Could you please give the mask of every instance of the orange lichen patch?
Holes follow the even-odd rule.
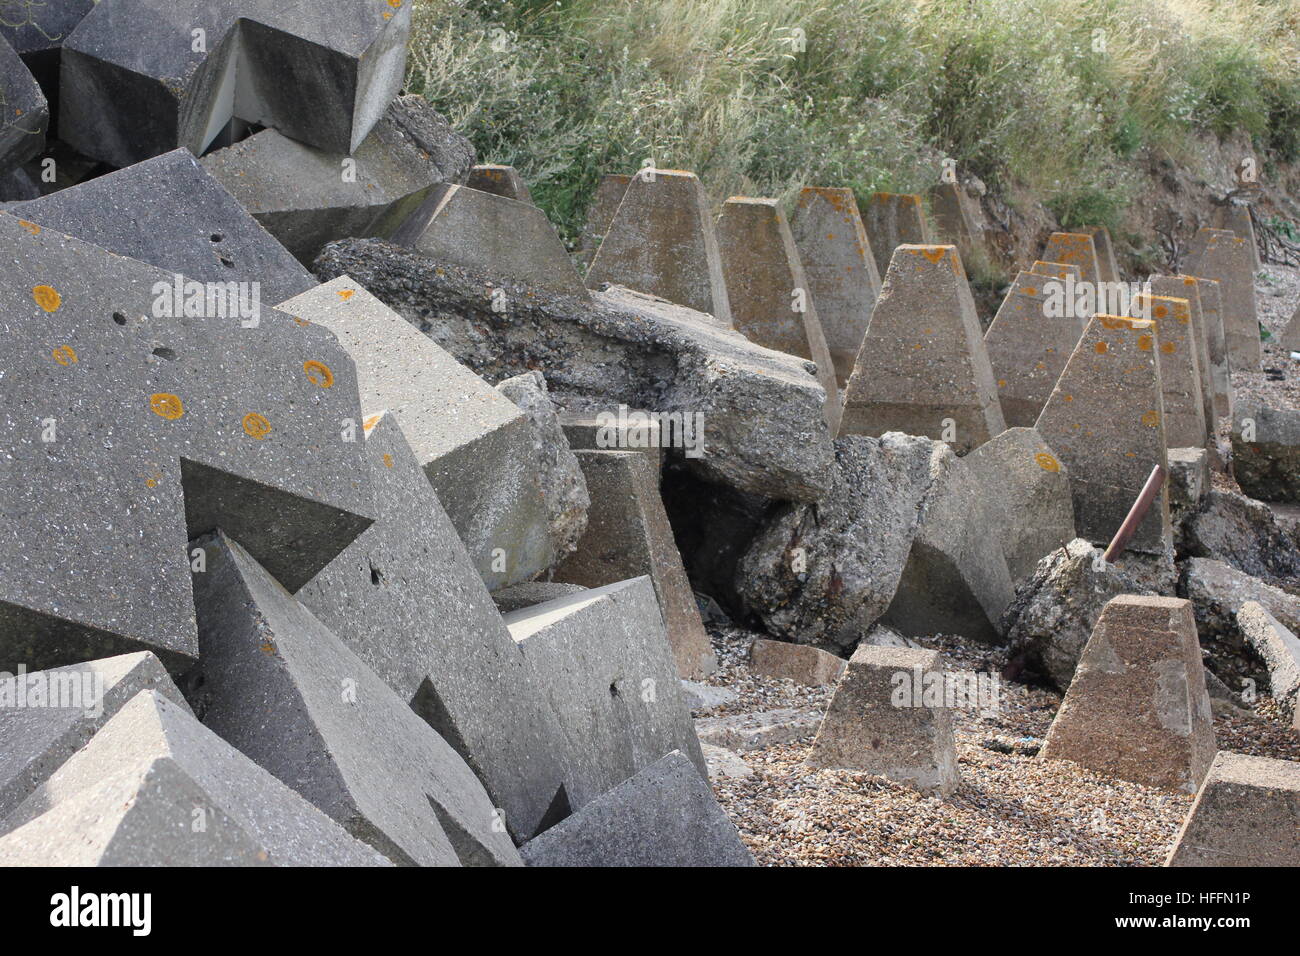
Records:
[[[1157,305],[1153,307],[1153,315],[1158,319],[1166,318],[1168,314],[1168,309],[1163,305]]]
[[[1195,277],[1186,277],[1184,280],[1184,284],[1188,286],[1193,286],[1197,284],[1197,281]]]
[[[1138,340],[1138,348],[1143,351],[1150,351],[1153,347],[1153,337],[1149,334],[1142,334]]]
[[[1037,296],[1037,291],[1036,287],[1030,286],[1026,286],[1022,291],[1024,295],[1031,296]]]
[[[69,345],[65,345],[55,348],[52,352],[52,356],[55,362],[60,365],[66,367],[75,364],[79,361],[75,350]]]
[[[872,200],[884,202],[889,200],[895,196],[895,194],[884,192],[877,192],[872,194]]]
[[[1072,394],[1067,394],[1063,396],[1065,402],[1071,402],[1075,399]]]
[[[999,387],[1006,387],[1008,383],[1006,379],[999,379],[997,383]]]
[[[1098,314],[1096,318],[1105,330],[1119,330],[1128,328],[1132,328],[1132,320],[1124,317],[1117,316],[1106,314]]]
[[[1038,465],[1045,470],[1051,472],[1059,472],[1060,468],[1060,463],[1055,457],[1047,453],[1039,453],[1035,455],[1035,460]]]
[[[383,462],[386,467],[390,468],[394,467],[394,461],[390,453],[384,453],[382,457]]]
[[[363,423],[363,431],[368,432],[376,426],[382,417],[380,414],[375,414],[365,419]]]
[[[33,235],[37,235],[42,231],[42,227],[32,222],[20,219],[18,221],[19,225]]]
[[[399,9],[402,7],[404,0],[387,0],[388,5],[394,9]]]
[[[355,294],[355,290],[349,289],[343,289],[336,292],[336,293],[342,300],[347,301]]]
[[[1159,412],[1155,410],[1150,410],[1141,415],[1141,420],[1142,424],[1152,428],[1156,427],[1160,424],[1161,418]]]
[[[156,393],[150,396],[150,407],[154,413],[168,420],[176,420],[183,416],[184,408],[182,400],[176,395],[169,393]]]
[[[1109,345],[1105,341],[1100,341],[1095,344],[1094,349],[1097,354],[1103,354],[1107,353],[1109,349]]]
[[[323,363],[313,360],[309,360],[303,363],[304,372],[309,380],[322,388],[330,388],[334,383],[334,377],[330,368]]]
[[[271,641],[267,640],[258,647],[265,654],[269,656],[275,654],[276,649],[274,645]]]
[[[255,412],[250,412],[243,417],[242,424],[244,431],[251,437],[259,441],[265,438],[272,428],[268,420],[260,414]]]
[[[1171,341],[1163,341],[1160,346],[1160,351],[1165,354],[1173,354],[1176,350],[1176,344]]]
[[[32,295],[35,302],[45,311],[51,313],[59,309],[61,305],[61,296],[53,287],[46,285],[39,285],[32,288]]]
[[[939,263],[947,253],[947,248],[943,246],[925,246],[923,247],[917,247],[910,250],[913,254],[917,254],[921,255],[933,264]]]
[[[292,319],[294,323],[302,327],[310,326],[308,325],[312,324],[309,321],[293,315]]]

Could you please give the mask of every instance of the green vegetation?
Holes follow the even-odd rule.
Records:
[[[850,185],[864,199],[872,190],[925,191],[947,156],[997,190],[1021,186],[1044,202],[1064,224],[1113,224],[1135,186],[1134,155],[1145,147],[1183,156],[1195,133],[1248,134],[1263,161],[1300,159],[1300,0],[633,0],[568,0],[562,3],[417,0],[409,82],[474,142],[483,161],[514,164],[567,240],[576,236],[601,173],[636,170],[644,162],[696,171],[716,199],[739,193],[787,198],[805,184]]]

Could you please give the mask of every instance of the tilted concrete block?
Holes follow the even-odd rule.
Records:
[[[1235,866],[1259,867],[1300,865],[1300,763],[1222,751],[1217,754],[1168,859],[1168,867]]]
[[[1157,295],[1139,294],[1134,301],[1132,313],[1156,323],[1156,335],[1144,344],[1147,349],[1159,349],[1160,382],[1162,390],[1166,444],[1175,447],[1207,447],[1208,433],[1198,357],[1198,344],[1189,300],[1185,298],[1169,298]]]
[[[1254,246],[1228,230],[1202,228],[1194,238],[1185,272],[1191,276],[1219,281],[1222,300],[1222,315],[1230,369],[1240,371],[1258,371],[1262,358],[1257,307],[1254,285]]]
[[[754,640],[750,650],[750,667],[754,672],[765,676],[786,679],[809,686],[830,686],[835,684],[843,674],[846,664],[842,658],[814,647],[758,638]]]
[[[533,201],[529,190],[522,177],[513,166],[496,164],[478,164],[469,169],[464,185],[472,189],[531,204]]]
[[[1208,355],[1214,413],[1212,420],[1232,415],[1234,401],[1230,378],[1230,370],[1224,321],[1221,283],[1216,280],[1195,276],[1185,275],[1178,278],[1192,281],[1196,289],[1201,308]]]
[[[1233,472],[1244,492],[1255,498],[1267,501],[1300,502],[1300,411],[1277,404],[1267,404],[1257,396],[1247,395],[1238,400],[1232,416],[1231,438],[1233,455]]]
[[[5,37],[0,36],[0,172],[9,172],[28,160],[40,155],[45,145],[45,135],[49,120],[49,107],[45,96],[32,73]]]
[[[1116,283],[1122,281],[1114,249],[1114,245],[1108,229],[1103,226],[1082,227],[1081,232],[1090,235],[1092,238],[1099,269],[1098,279],[1103,282]]]
[[[921,195],[878,192],[870,196],[864,217],[864,225],[876,263],[878,274],[883,277],[887,271],[895,249],[902,244],[927,245],[933,242],[925,215],[923,201]]]
[[[587,216],[580,241],[580,250],[579,257],[584,264],[590,264],[611,224],[632,177],[625,174],[603,174],[598,184],[587,211]]]
[[[1263,661],[1268,670],[1270,694],[1290,718],[1293,729],[1300,729],[1300,657],[1300,638],[1280,622],[1260,603],[1247,600],[1236,613],[1237,624],[1246,642]]]
[[[1081,282],[1096,284],[1103,280],[1092,233],[1079,233],[1053,232],[1049,237],[1040,256],[1040,261],[1077,265],[1080,270],[1079,278]]]

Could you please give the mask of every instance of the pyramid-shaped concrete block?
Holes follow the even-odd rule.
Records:
[[[1184,275],[1178,278],[1193,280],[1201,307],[1209,363],[1215,419],[1232,416],[1233,394],[1230,379],[1230,368],[1224,324],[1221,284],[1216,280]]]
[[[1122,595],[1107,603],[1084,649],[1066,695],[1048,733],[1040,755],[1041,759],[1066,759],[1097,772],[1149,786],[1196,792],[1217,750],[1203,663],[1191,601],[1154,596]]]
[[[604,174],[598,183],[589,205],[580,243],[580,259],[589,266],[613,220],[632,177],[625,174]]]
[[[1222,751],[1215,757],[1166,863],[1171,867],[1300,867],[1300,762]]]
[[[887,271],[895,249],[902,244],[927,245],[933,242],[925,215],[923,200],[921,195],[878,192],[871,195],[865,211],[864,224],[879,275],[883,277]]]
[[[1108,229],[1103,226],[1083,227],[1082,232],[1091,236],[1098,263],[1100,282],[1116,283],[1122,281],[1114,249],[1114,245]]]
[[[937,243],[955,245],[960,251],[962,257],[968,259],[983,251],[983,232],[976,204],[963,187],[956,183],[944,181],[937,184],[930,189],[930,200],[934,223],[934,236]]]
[[[533,201],[529,190],[522,177],[513,166],[494,164],[479,164],[471,168],[465,181],[466,186],[476,190],[531,204]]]
[[[539,684],[509,634],[485,585],[391,414],[382,414],[366,431],[365,450],[372,472],[378,510],[377,521],[296,594],[296,598],[460,753],[485,786],[495,805],[503,808],[509,831],[522,842],[542,827],[562,787],[563,750],[558,728]]]
[[[646,574],[653,581],[679,676],[689,679],[700,678],[715,670],[717,663],[658,492],[658,473],[647,456],[635,451],[577,451],[591,499],[586,533],[573,553],[554,571],[553,580],[596,589]]]
[[[717,802],[706,779],[702,777],[693,762],[676,750],[631,777],[521,848],[521,854],[529,867],[744,867],[756,865],[735,826]]]
[[[355,363],[362,410],[367,421],[385,410],[394,417],[490,590],[530,579],[554,561],[544,502],[536,478],[528,420],[520,409],[355,282],[345,275],[278,306],[276,310],[331,331]]]
[[[961,784],[954,743],[952,710],[948,703],[948,678],[939,652],[918,649],[872,646],[864,642],[855,650],[829,704],[807,759],[809,767],[849,769],[874,774],[928,793],[947,797]]]
[[[142,690],[2,823],[12,832],[0,839],[0,860],[13,853],[18,862],[32,863],[53,857],[100,865],[179,864],[198,859],[249,862],[247,853],[255,849],[272,866],[388,866],[390,861],[356,839],[288,787],[197,721],[189,710],[153,690]],[[83,835],[80,843],[68,841],[69,831]]]
[[[305,583],[371,522],[373,502],[360,445],[343,439],[345,422],[361,423],[354,367],[332,334],[266,310],[255,325],[212,308],[212,287],[194,283],[6,214],[0,214],[0,244],[6,264],[5,282],[0,283],[0,406],[12,411],[0,429],[0,459],[6,460],[6,503],[0,521],[0,669],[52,667],[139,650],[153,650],[174,675],[185,669],[197,650],[186,541],[215,527],[234,528],[249,549],[290,588]]]
[[[1081,282],[1096,284],[1101,281],[1101,271],[1092,234],[1076,233],[1054,232],[1049,237],[1040,256],[1040,261],[1077,265],[1080,270],[1079,278]]]
[[[706,314],[723,327],[732,327],[731,307],[709,201],[694,172],[653,169],[640,171],[627,186],[588,271],[585,284],[594,291],[608,284],[620,285]]]
[[[46,131],[49,121],[49,108],[44,94],[30,70],[4,36],[0,36],[0,172],[8,172],[40,154],[44,148]]]
[[[1157,275],[1148,276],[1147,291],[1153,296],[1187,301],[1191,326],[1189,333],[1177,308],[1166,324],[1170,328],[1161,330],[1162,355],[1169,354],[1167,342],[1179,332],[1187,332],[1192,350],[1195,354],[1198,375],[1197,380],[1202,406],[1201,416],[1206,423],[1206,443],[1213,445],[1215,433],[1214,381],[1206,318],[1201,302],[1200,283],[1194,277]],[[1143,298],[1139,296],[1134,299],[1135,306],[1140,308]],[[1159,320],[1157,316],[1142,313],[1143,317]],[[1135,307],[1132,314],[1140,314]]]
[[[257,301],[268,306],[317,286],[314,277],[227,192],[186,149],[179,149],[128,168],[96,178],[30,202],[16,204],[7,210],[20,218],[84,240],[110,251],[204,283],[243,283],[257,288]]]
[[[469,269],[496,272],[511,279],[557,293],[586,298],[587,293],[561,241],[544,213],[534,205],[450,183],[438,186],[393,235],[393,242],[419,251],[423,255]]]
[[[1008,427],[1030,427],[1035,423],[1082,334],[1082,323],[1057,305],[1065,303],[1064,289],[1067,278],[1022,271],[1018,274],[985,334],[984,341],[997,386],[999,399]]]
[[[901,245],[895,251],[846,391],[840,434],[881,435],[891,430],[948,441],[960,455],[1005,430],[1005,423],[969,286],[955,246]]]
[[[809,294],[814,302],[839,383],[844,385],[850,375],[880,289],[880,274],[852,190],[848,188],[810,187],[802,190],[790,225],[809,286]]]
[[[474,150],[423,97],[411,93],[394,100],[372,131],[351,154],[319,149],[269,128],[201,158],[202,165],[255,218],[303,264],[309,267],[326,242],[346,237],[390,237],[440,182],[457,180],[471,164]]]
[[[1222,300],[1222,313],[1230,368],[1237,371],[1259,371],[1261,360],[1258,314],[1254,286],[1253,247],[1244,239],[1227,230],[1202,228],[1194,239],[1185,271],[1188,275],[1219,281]]]
[[[1081,271],[1078,265],[1055,262],[1048,262],[1041,260],[1035,260],[1029,271],[1035,275],[1064,280],[1071,275],[1077,283],[1081,276]]]
[[[134,696],[142,690],[154,690],[188,711],[188,705],[157,658],[146,651],[38,672],[0,678],[0,821],[7,815],[81,747]]]
[[[1171,447],[1207,447],[1207,428],[1198,357],[1198,342],[1188,298],[1171,298],[1143,293],[1134,298],[1132,313],[1156,323],[1156,336],[1139,346],[1158,350],[1164,412],[1164,427],[1167,445]]]
[[[734,327],[757,345],[815,361],[818,379],[826,392],[825,417],[832,435],[837,429],[841,412],[835,366],[828,348],[809,281],[789,227],[775,200],[732,197],[725,202],[716,228]]]
[[[1281,334],[1280,343],[1284,348],[1300,351],[1300,305],[1296,310]]]
[[[1212,219],[1213,228],[1231,231],[1239,238],[1245,239],[1252,252],[1253,269],[1257,272],[1262,268],[1258,250],[1252,215],[1252,206],[1237,202],[1229,202],[1228,204],[1215,207]]]
[[[565,781],[570,804],[575,811],[674,750],[681,750],[704,777],[707,770],[683,695],[653,586],[646,576],[578,593],[506,614],[505,622],[546,691],[568,743],[569,766]]]
[[[1103,547],[1113,539],[1156,464],[1168,469],[1157,331],[1155,322],[1097,314],[1089,323],[1035,426],[1066,468],[1070,477],[1078,534]],[[1128,544],[1131,550],[1164,553],[1172,542],[1166,485],[1162,485],[1154,504]]]
[[[499,811],[463,759],[361,660],[239,546],[218,532],[198,541],[206,556],[206,568],[195,574],[195,599],[202,657],[202,708],[204,724],[356,836],[401,865],[520,865]]]
[[[351,0],[332,4],[327,18],[315,4],[283,4],[265,0],[117,0],[96,5],[62,43],[60,138],[84,154],[121,167],[184,146],[199,156],[233,124],[274,128],[291,138],[338,153],[349,153],[359,146],[401,89],[413,5]]]

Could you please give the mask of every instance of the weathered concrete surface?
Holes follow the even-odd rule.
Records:
[[[737,332],[712,327],[690,310],[620,288],[593,294],[591,303],[527,290],[486,275],[444,265],[376,240],[347,240],[330,245],[317,264],[318,275],[327,280],[347,273],[478,374],[494,381],[538,367],[545,372],[553,399],[571,409],[618,406],[703,417],[705,441],[701,456],[686,459],[692,470],[707,479],[775,499],[813,501],[826,491],[832,455],[831,440],[821,415],[825,396],[803,361],[752,345]],[[510,305],[504,313],[493,310],[485,288],[505,288]]]
[[[1211,485],[1211,477],[1208,451],[1204,448],[1169,448],[1167,454],[1170,471],[1167,485],[1170,505],[1171,522],[1175,528],[1179,528],[1185,518],[1197,511]]]
[[[616,410],[603,413],[563,412],[559,418],[571,450],[635,450],[643,454],[649,461],[656,476],[660,473],[665,455],[665,436],[658,419],[637,410],[629,410],[621,420]]]
[[[809,287],[808,292],[815,305],[839,384],[844,385],[851,373],[881,285],[880,273],[852,191],[848,188],[809,187],[802,190],[790,225]]]
[[[1073,492],[1076,527],[1080,536],[1104,547],[1116,533],[1156,464],[1167,467],[1163,401],[1156,325],[1150,322],[1098,314],[1091,321],[1057,383],[1035,427],[1067,469]],[[1167,491],[1163,485],[1147,517],[1139,526],[1128,547],[1133,550],[1162,553],[1172,544]]]
[[[702,677],[716,669],[717,661],[703,624],[659,494],[657,476],[646,456],[633,451],[607,451],[579,451],[577,455],[592,499],[585,534],[574,552],[554,571],[553,580],[594,589],[646,574],[653,583],[679,677]]]
[[[299,326],[268,308],[252,328],[237,317],[165,315],[173,275],[0,213],[0,245],[7,268],[0,289],[0,458],[6,462],[5,506],[0,515],[0,669],[12,671],[19,661],[34,670],[140,650],[153,650],[173,674],[180,674],[196,656],[197,646],[186,541],[219,526],[230,530],[287,588],[299,587],[371,523],[373,503],[360,446],[340,440],[340,422],[361,420],[353,364],[327,329]]]
[[[1251,206],[1243,203],[1231,202],[1213,208],[1212,222],[1213,228],[1231,231],[1237,236],[1246,240],[1252,252],[1252,263],[1254,271],[1258,271],[1262,268],[1251,213]]]
[[[809,686],[831,686],[839,680],[846,667],[844,659],[814,647],[758,638],[751,645],[749,657],[750,668],[753,672],[769,677],[786,679]]]
[[[1072,264],[1056,262],[1049,262],[1042,260],[1035,260],[1029,270],[1032,274],[1052,278],[1064,280],[1071,275],[1077,282],[1081,277],[1081,268],[1076,264]]]
[[[569,805],[576,811],[674,750],[681,750],[704,777],[708,773],[683,695],[651,581],[644,576],[513,612],[503,618],[544,688],[568,745],[569,764],[565,777]]]
[[[1258,371],[1262,354],[1260,345],[1258,316],[1254,289],[1253,246],[1228,230],[1202,228],[1194,239],[1186,270],[1187,274],[1219,281],[1222,300],[1222,314],[1230,369],[1242,371]]]
[[[1232,418],[1231,438],[1233,457],[1233,473],[1244,492],[1260,500],[1300,503],[1300,410],[1266,404],[1256,396],[1246,395],[1238,399]]]
[[[1079,280],[1086,283],[1097,283],[1101,280],[1099,263],[1092,233],[1078,233],[1054,232],[1049,236],[1039,259],[1048,262],[1076,265],[1080,268]]]
[[[707,781],[688,758],[675,750],[631,777],[521,848],[526,865],[546,867],[746,867],[755,865],[751,854],[741,841],[735,826],[716,801]]]
[[[1082,232],[1091,236],[1093,243],[1098,265],[1098,277],[1100,281],[1115,283],[1122,281],[1114,250],[1114,246],[1108,229],[1102,226],[1083,227]]]
[[[1300,351],[1300,306],[1297,306],[1297,310],[1281,334],[1280,343],[1283,347],[1293,350]]]
[[[925,217],[922,197],[918,195],[877,192],[870,196],[864,218],[864,225],[879,275],[883,276],[887,271],[895,249],[902,244],[926,245],[934,243]]]
[[[465,186],[478,191],[491,193],[506,198],[527,203],[533,203],[530,192],[522,177],[513,166],[496,164],[476,164],[468,171],[465,181]]]
[[[531,426],[524,412],[368,292],[364,286],[345,275],[279,305],[276,310],[331,331],[355,364],[364,420],[386,411],[395,419],[490,590],[532,578],[553,563],[555,554],[537,470]]]
[[[945,699],[946,675],[941,655],[935,651],[861,646],[854,652],[832,698],[806,762],[813,768],[840,768],[870,772],[927,793],[948,797],[960,784],[952,726],[952,715]],[[924,694],[927,683],[938,685],[937,703]]]
[[[14,215],[53,230],[73,235],[118,255],[128,257],[201,282],[258,284],[258,301],[267,307],[316,287],[315,278],[228,193],[185,148],[177,150],[8,209]]]
[[[462,758],[355,654],[233,542],[219,533],[197,541],[206,554],[206,571],[195,574],[195,603],[199,624],[203,681],[198,693],[204,724],[356,836],[400,865],[520,865],[519,857],[486,791]]]
[[[1031,577],[1020,583],[1013,601],[1006,611],[1001,625],[1010,647],[1007,675],[1012,679],[1043,678],[1062,691],[1068,688],[1081,655],[1107,602],[1122,594],[1147,593],[1142,584],[1122,565],[1101,561],[1104,551],[1079,538],[1042,559]]]
[[[557,582],[533,581],[510,586],[492,593],[491,598],[500,613],[504,614],[588,590],[582,586]]]
[[[1300,763],[1221,751],[1215,758],[1166,864],[1172,867],[1230,866],[1259,867],[1300,865]]]
[[[790,229],[775,200],[732,197],[725,202],[717,226],[717,236],[734,327],[748,339],[765,348],[813,360],[818,380],[826,393],[825,416],[831,435],[837,432],[841,411],[836,366],[828,349],[809,280],[804,270]]]
[[[1218,559],[1250,575],[1292,585],[1300,584],[1300,547],[1278,523],[1272,510],[1265,504],[1235,493],[1211,488],[1207,494],[1200,510],[1185,519],[1181,527],[1180,550],[1189,556]]]
[[[389,860],[354,838],[319,810],[200,723],[188,710],[154,690],[142,690],[3,822],[11,832],[0,840],[0,857],[29,865],[58,860],[101,864],[180,864],[184,859],[229,860],[232,850],[239,862],[248,863],[247,851],[256,847],[273,866],[388,866]],[[247,839],[225,842],[223,822],[242,830]],[[69,845],[68,832],[85,834],[92,845],[78,849]],[[140,810],[138,817],[122,805],[134,799]],[[199,810],[207,832],[193,829]],[[196,844],[176,834],[178,823]],[[115,836],[97,828],[106,826],[113,827]]]
[[[1224,323],[1222,289],[1221,283],[1215,280],[1196,276],[1183,275],[1178,278],[1194,280],[1200,302],[1207,348],[1209,355],[1209,364],[1215,419],[1230,416],[1233,412],[1234,396],[1230,381],[1230,367]]]
[[[1034,428],[1010,428],[964,457],[964,461],[973,474],[996,521],[992,532],[1000,543],[1013,582],[1018,582],[1033,572],[1039,561],[1049,553],[1066,545],[1075,538],[1074,516],[1069,477],[1065,468]]]
[[[409,247],[423,255],[464,268],[500,274],[527,285],[585,299],[588,294],[561,241],[544,213],[534,205],[445,182],[435,188],[393,235],[393,243]]]
[[[666,300],[712,317],[714,323],[730,329],[732,321],[728,292],[709,202],[697,177],[693,173],[675,170],[644,170],[631,178],[587,273],[586,286],[595,291],[611,283]]]
[[[460,180],[474,161],[474,150],[422,96],[411,94],[395,98],[376,126],[351,155],[316,148],[269,129],[202,157],[201,164],[255,218],[301,262],[308,266],[327,242],[346,237],[390,237],[440,182]]]
[[[1290,717],[1292,728],[1300,730],[1300,710],[1296,707],[1300,699],[1300,638],[1268,612],[1264,606],[1254,601],[1246,601],[1236,614],[1237,624],[1246,642],[1263,661],[1268,671],[1270,692],[1285,714]]]
[[[1134,299],[1133,314],[1141,316],[1144,310],[1156,327],[1154,335],[1139,342],[1139,349],[1153,350],[1158,348],[1159,378],[1162,391],[1164,428],[1167,447],[1206,447],[1208,434],[1197,352],[1198,348],[1191,316],[1191,307],[1188,299],[1141,294]]]
[[[969,451],[1005,429],[994,378],[970,291],[956,247],[904,245],[896,249],[845,395],[840,434],[880,435],[892,430],[939,439],[948,438],[959,455]]]
[[[0,788],[0,822],[83,745],[137,693],[152,689],[188,711],[188,705],[157,658],[146,651],[78,664],[34,674],[8,676],[0,680]],[[44,690],[37,702],[26,692],[36,685]]]
[[[942,182],[933,186],[930,191],[930,203],[934,221],[935,242],[957,246],[963,259],[970,259],[984,252],[982,227],[975,203],[964,188],[956,183]]]
[[[182,146],[199,155],[234,121],[274,128],[296,140],[339,153],[352,153],[374,126],[402,86],[412,7],[353,0],[334,5],[328,18],[313,7],[260,0],[119,0],[94,6],[63,41],[59,137],[83,153],[121,167]]]
[[[1164,276],[1152,274],[1148,278],[1147,285],[1152,297],[1135,296],[1135,307],[1147,301],[1156,304],[1156,297],[1172,299],[1174,304],[1166,313],[1162,327],[1158,308],[1153,307],[1151,318],[1157,322],[1162,352],[1162,378],[1167,395],[1169,387],[1169,356],[1173,354],[1168,343],[1181,336],[1195,353],[1198,386],[1201,399],[1201,416],[1205,423],[1205,444],[1217,459],[1214,383],[1205,314],[1201,304],[1200,282],[1192,276]],[[1180,371],[1186,366],[1186,359],[1180,352],[1175,367]],[[1188,308],[1185,323],[1181,308],[1176,304],[1186,300]],[[1171,447],[1191,447],[1182,445],[1172,437],[1167,435]],[[1166,412],[1171,411],[1166,399]]]
[[[805,709],[779,708],[774,710],[744,713],[721,717],[707,717],[694,721],[702,745],[723,747],[741,752],[749,751],[801,740],[811,743],[820,725],[822,717],[821,712]]]
[[[536,832],[547,819],[562,785],[563,754],[557,751],[559,733],[540,686],[508,632],[487,589],[391,414],[384,414],[365,432],[365,449],[378,504],[378,520],[296,594],[296,598],[462,756],[483,783],[512,835],[522,842]]]
[[[1195,792],[1213,759],[1217,747],[1191,603],[1183,599],[1152,596],[1122,595],[1111,600],[1106,606],[1082,654],[1076,672],[1040,752],[1041,759],[1067,759],[1098,772],[1150,786]]]
[[[580,241],[579,257],[584,264],[589,265],[612,222],[632,177],[625,174],[603,174],[598,184],[587,211],[587,215]]]
[[[45,95],[27,66],[4,36],[0,34],[0,172],[8,172],[40,154],[44,148],[46,131],[49,121],[49,108]]]
[[[1023,271],[1018,274],[984,336],[984,342],[996,383],[998,398],[1008,427],[1033,427],[1083,332],[1083,324],[1078,319],[1050,314],[1051,285],[1063,280]]]

